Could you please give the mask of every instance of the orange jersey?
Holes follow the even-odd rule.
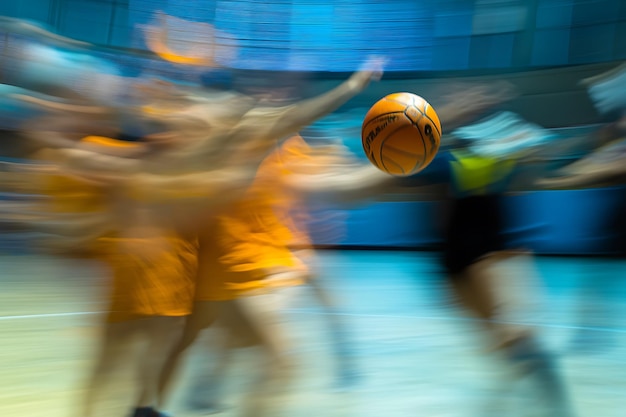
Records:
[[[102,238],[100,242],[104,257],[111,267],[113,278],[110,303],[109,321],[118,321],[147,316],[184,316],[191,313],[194,293],[197,262],[197,241],[173,235],[155,239]],[[150,256],[145,256],[132,250],[133,247],[141,247],[141,252],[148,252]]]
[[[297,136],[286,141],[281,147],[267,157],[260,166],[255,179],[244,197],[224,211],[201,235],[199,250],[199,276],[196,296],[197,300],[226,300],[235,298],[247,292],[269,290],[276,286],[301,284],[303,279],[297,278],[278,282],[267,278],[274,271],[289,269],[306,271],[306,267],[294,254],[290,248],[294,241],[302,241],[306,235],[302,228],[298,228],[291,215],[294,208],[298,206],[300,198],[281,185],[281,178],[290,173],[288,165],[306,159],[308,147],[301,137]]]
[[[184,237],[172,230],[162,228],[151,237],[138,238],[124,237],[125,230],[120,230],[120,224],[113,222],[116,216],[111,216],[112,222],[106,236],[101,237],[92,242],[96,256],[109,266],[112,276],[109,306],[110,310],[108,320],[118,321],[147,316],[182,316],[191,314],[197,269],[197,239]],[[116,204],[112,201],[105,188],[71,177],[60,175],[53,175],[48,181],[51,210],[62,213],[116,210]],[[82,141],[101,146],[122,147],[137,146],[131,143],[103,137],[87,137]]]
[[[85,213],[104,210],[108,206],[107,197],[103,188],[85,180],[67,175],[61,174],[50,174],[44,182],[44,194],[51,196],[50,203],[50,211],[57,213]],[[104,147],[119,148],[131,148],[137,146],[137,144],[105,137],[95,136],[87,136],[81,140],[81,142]]]
[[[54,174],[48,176],[45,180],[44,193],[50,197],[48,201],[48,207],[51,212],[61,214],[84,213],[97,212],[105,209],[106,203],[106,199],[101,188],[85,181],[75,178],[60,174]]]

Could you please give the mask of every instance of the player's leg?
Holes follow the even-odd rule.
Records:
[[[336,359],[337,373],[337,382],[340,388],[348,387],[355,383],[358,377],[354,358],[351,354],[350,341],[348,335],[348,330],[339,308],[338,303],[331,291],[329,291],[319,277],[309,277],[307,282],[320,306],[325,310],[324,318],[329,328],[332,347]]]
[[[198,371],[194,374],[188,398],[188,403],[191,408],[206,414],[212,414],[223,411],[226,407],[222,401],[222,391],[223,383],[232,360],[235,348],[253,345],[258,345],[258,338],[251,334],[251,330],[242,317],[234,301],[216,302],[217,317],[214,333],[208,342],[207,352],[211,352],[210,360],[203,360],[199,365]]]
[[[201,331],[209,327],[214,321],[216,317],[217,311],[216,303],[209,301],[195,301],[192,314],[186,318],[182,334],[174,345],[169,351],[158,378],[158,406],[163,407],[176,370],[183,355],[187,350],[196,340]]]
[[[562,376],[554,356],[544,347],[536,334],[527,327],[509,323],[501,320],[501,312],[508,308],[505,302],[498,296],[499,292],[494,286],[499,277],[495,276],[497,269],[493,267],[501,260],[514,255],[508,251],[485,257],[469,265],[454,282],[452,287],[464,306],[479,318],[485,325],[496,344],[513,366],[532,379],[538,393],[543,396],[554,417],[571,417],[573,413]]]
[[[147,345],[137,360],[139,391],[134,417],[155,417],[161,415],[156,410],[158,399],[158,384],[160,375],[173,349],[181,338],[184,322],[184,317],[155,316],[143,320],[141,329],[143,341]]]
[[[290,297],[292,288],[284,288],[269,294],[246,296],[236,299],[234,304],[245,323],[254,332],[265,352],[264,362],[259,379],[245,400],[243,406],[243,415],[247,417],[258,417],[271,415],[275,406],[281,402],[278,397],[287,391],[295,375],[295,363],[291,355],[292,349],[289,334],[281,308],[284,297]]]
[[[461,306],[471,314],[480,320],[481,324],[488,330],[498,346],[503,346],[522,335],[523,330],[515,326],[510,326],[498,321],[500,311],[506,308],[493,285],[495,279],[491,270],[495,260],[489,257],[475,262],[461,269],[455,269],[449,273],[449,283],[454,296]]]
[[[111,384],[114,375],[122,369],[125,364],[131,363],[135,349],[134,342],[139,332],[138,319],[125,321],[107,321],[104,326],[102,337],[98,350],[94,366],[89,377],[79,413],[80,417],[90,417],[96,415],[101,399],[104,397]]]

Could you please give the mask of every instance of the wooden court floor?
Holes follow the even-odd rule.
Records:
[[[511,382],[511,376],[498,358],[489,352],[489,347],[475,323],[454,307],[442,282],[434,253],[347,251],[322,251],[319,255],[320,280],[342,301],[341,315],[348,325],[361,380],[349,391],[336,391],[332,382],[333,360],[325,330],[324,314],[304,287],[284,312],[293,339],[298,366],[296,384],[285,398],[282,416],[427,417],[448,417],[529,416],[533,399]],[[36,255],[0,256],[0,417],[73,417],[96,345],[106,283],[106,272],[100,265],[87,261],[70,261]],[[508,298],[525,301],[503,319],[533,325],[558,357],[580,417],[621,417],[626,413],[626,265],[623,261],[548,257],[536,259],[533,268],[529,263],[509,264],[502,270]],[[190,377],[197,368],[211,359],[204,345],[212,341],[209,330],[187,356],[168,410],[178,417],[198,416],[184,405]],[[237,360],[224,383],[224,403],[230,407],[220,415],[236,416],[240,393],[249,382],[256,354],[253,348],[236,352]],[[119,383],[103,415],[125,417],[132,392],[128,384]]]

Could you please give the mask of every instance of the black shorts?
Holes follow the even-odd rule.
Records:
[[[447,273],[452,276],[460,274],[468,267],[490,252],[498,251],[505,249],[505,243],[503,237],[504,222],[502,206],[502,196],[496,195],[487,195],[483,196],[473,196],[452,200],[444,238],[443,253],[443,265]]]

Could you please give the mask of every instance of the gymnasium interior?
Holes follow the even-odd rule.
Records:
[[[218,383],[198,376],[221,361],[213,350],[219,326],[208,326],[183,356],[161,413],[145,416],[173,416],[410,417],[622,417],[626,408],[626,224],[622,218],[626,204],[626,0],[21,0],[0,2],[0,414],[4,417],[91,417],[80,409],[101,343],[112,281],[110,267],[80,244],[62,250],[47,243],[64,240],[40,226],[49,208],[33,215],[32,208],[48,201],[34,180],[50,169],[27,136],[33,132],[98,135],[100,119],[83,109],[112,109],[121,121],[119,140],[139,143],[147,127],[135,123],[125,108],[145,108],[129,91],[136,82],[180,107],[188,95],[196,105],[230,94],[265,95],[281,105],[307,100],[337,88],[374,58],[384,63],[382,75],[341,105],[297,131],[311,147],[331,143],[350,155],[353,165],[373,167],[362,147],[362,124],[367,111],[381,98],[400,91],[422,96],[439,113],[443,132],[434,160],[411,175],[395,177],[382,191],[345,204],[326,194],[306,199],[311,271],[335,302],[333,309],[324,308],[305,284],[287,301],[273,304],[286,331],[295,372],[270,401],[271,413],[243,412],[247,394],[265,383],[259,365],[261,347],[255,345],[232,348],[230,365],[219,381],[219,407],[196,407],[190,398]],[[484,323],[461,306],[450,288],[441,260],[450,202],[445,156],[455,145],[498,162],[530,149],[503,193],[505,242],[518,254],[493,264],[498,314]],[[500,326],[532,333],[554,361],[572,411],[551,411],[529,377],[510,365],[505,352],[488,334]],[[118,369],[94,409],[93,416],[131,416],[140,381],[132,361]],[[341,321],[353,374],[348,384],[337,383],[335,374],[341,366],[328,325],[329,317]],[[235,154],[247,150],[231,145],[228,162],[243,167],[256,163]],[[62,220],[85,236],[96,230],[69,215]],[[545,186],[544,180],[566,177],[584,179],[562,186]],[[230,199],[228,191],[212,197],[211,202]],[[220,157],[202,167],[209,173]]]

